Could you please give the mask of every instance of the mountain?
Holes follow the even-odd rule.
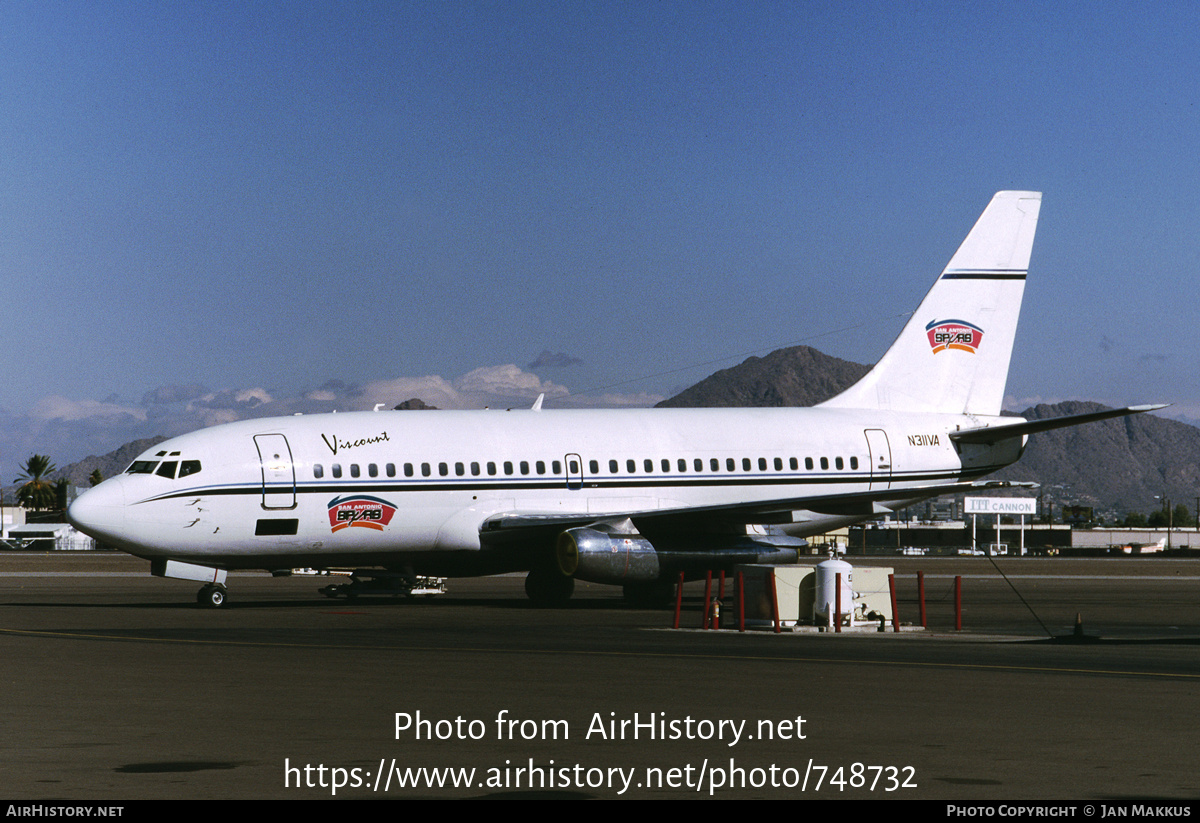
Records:
[[[835,395],[855,382],[869,371],[870,367],[829,356],[808,346],[797,346],[776,351],[764,357],[751,357],[739,365],[719,371],[677,395],[659,403],[656,407],[774,407],[814,405]]]

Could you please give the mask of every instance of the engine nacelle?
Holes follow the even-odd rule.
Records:
[[[799,548],[807,545],[805,541],[783,535],[692,534],[669,538],[657,538],[655,544],[636,532],[605,532],[591,527],[577,527],[562,532],[557,539],[555,555],[559,571],[566,576],[590,582],[621,585],[649,583],[666,579],[674,580],[681,571],[689,578],[702,577],[707,570],[731,570],[736,564],[789,564],[797,562]]]
[[[620,534],[612,535],[585,527],[568,529],[559,535],[556,547],[556,558],[559,569],[565,575],[589,582],[612,584],[651,582],[659,579],[661,571],[658,553],[650,542],[639,535]]]

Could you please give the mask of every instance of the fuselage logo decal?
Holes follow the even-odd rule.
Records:
[[[973,324],[958,320],[951,320],[939,321],[935,320],[930,322],[926,327],[929,343],[934,354],[950,349],[976,353],[983,337],[983,330]]]
[[[354,495],[331,500],[328,507],[331,532],[337,532],[351,526],[381,530],[389,524],[396,511],[396,507],[383,499],[364,495]]]
[[[352,440],[345,440],[341,439],[335,434],[327,435],[323,433],[320,436],[333,455],[337,455],[339,449],[350,449],[372,444],[390,441],[387,432],[383,431],[379,435],[370,437],[365,437]]]

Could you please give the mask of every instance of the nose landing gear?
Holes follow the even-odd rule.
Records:
[[[223,584],[213,583],[202,586],[197,595],[197,601],[201,607],[208,608],[221,608],[227,603],[228,596],[226,587]]]

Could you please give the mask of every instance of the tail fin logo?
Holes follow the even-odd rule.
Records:
[[[973,324],[959,320],[949,320],[941,321],[933,320],[926,327],[927,337],[933,353],[937,354],[949,348],[975,354],[982,340],[983,330]]]

